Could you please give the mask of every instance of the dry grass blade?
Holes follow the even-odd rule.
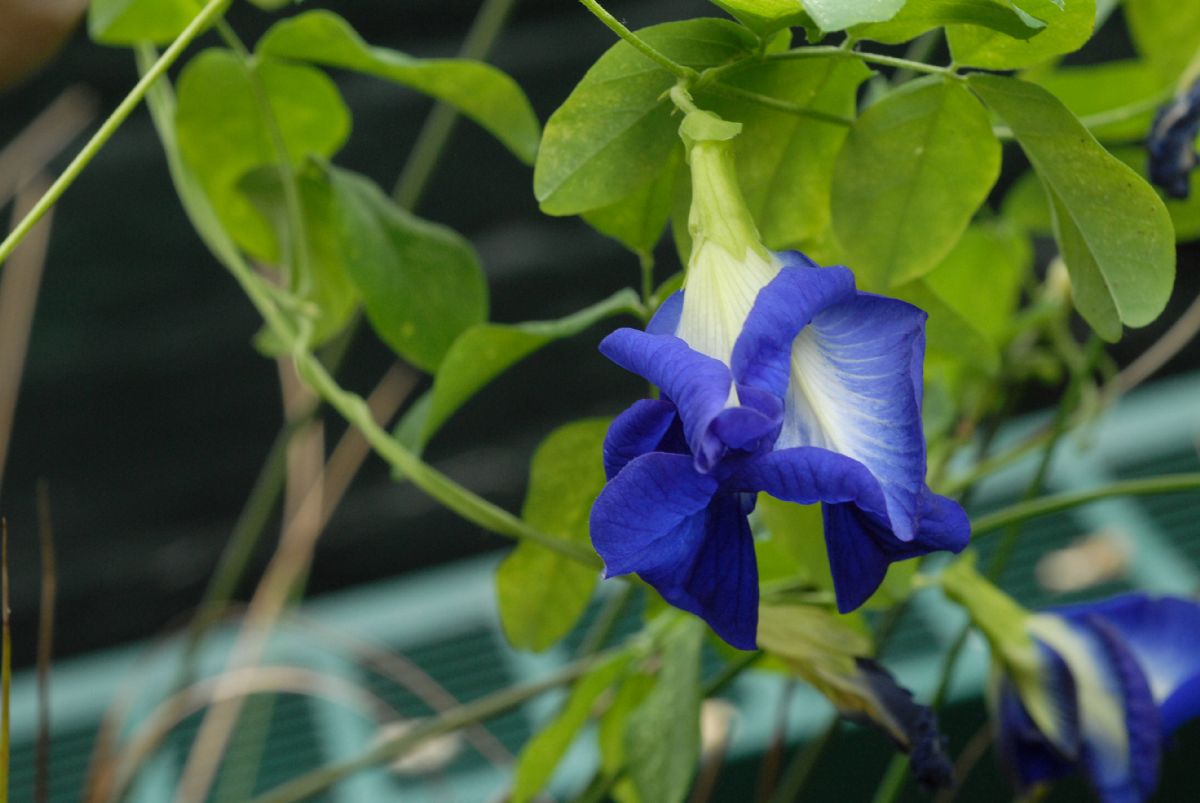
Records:
[[[11,657],[11,628],[9,598],[8,559],[8,531],[6,519],[0,517],[0,620],[2,620],[2,634],[0,638],[0,697],[0,803],[7,803],[9,796],[10,726]]]
[[[4,469],[13,426],[20,383],[50,235],[51,219],[49,213],[32,231],[20,248],[15,251],[5,271],[0,276],[0,488],[3,484]],[[13,222],[21,220],[48,188],[49,180],[40,175],[27,183],[18,195],[13,212]]]
[[[310,565],[316,542],[334,508],[370,450],[369,445],[357,430],[351,429],[343,436],[317,481],[312,484],[285,525],[279,544],[249,604],[243,626],[235,642],[229,662],[230,667],[252,666],[261,659],[271,630],[286,606],[291,591]],[[242,707],[242,698],[234,698],[209,708],[190,752],[176,794],[177,803],[206,800]],[[392,366],[366,402],[375,420],[385,422],[391,419],[415,383],[415,375],[400,366]]]
[[[37,651],[37,665],[38,720],[35,765],[35,803],[46,803],[49,799],[50,757],[51,732],[50,727],[50,672],[53,648],[57,586],[56,559],[54,544],[48,485],[45,480],[40,480],[37,487],[38,528],[41,557],[41,581]]]
[[[97,101],[93,91],[81,86],[73,86],[64,91],[0,151],[0,206],[4,205],[31,178],[44,170],[48,163],[68,146],[96,117]]]

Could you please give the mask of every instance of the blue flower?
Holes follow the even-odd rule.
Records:
[[[1195,144],[1200,131],[1200,81],[1195,81],[1188,90],[1159,110],[1153,123],[1146,144],[1149,156],[1148,169],[1152,183],[1162,188],[1172,198],[1185,199],[1190,195],[1190,174],[1197,167],[1198,159]]]
[[[990,644],[996,669],[989,699],[995,720],[998,752],[1017,785],[1024,791],[1082,769],[1105,803],[1136,803],[1149,799],[1157,784],[1159,762],[1164,742],[1175,728],[1200,714],[1200,605],[1188,600],[1129,594],[1103,601],[1030,613],[978,574],[969,554],[941,573],[940,584],[946,594],[964,607]]]
[[[1082,769],[1104,803],[1135,803],[1149,799],[1157,786],[1160,759],[1165,740],[1178,726],[1200,714],[1200,604],[1177,598],[1154,598],[1131,593],[1105,601],[1060,608],[1030,616],[1027,627],[1043,657],[1038,681],[1045,696],[1057,702],[1048,709],[1054,721],[1047,727],[1036,725],[1021,691],[1010,675],[1002,677],[993,696],[1000,756],[1022,790]]]
[[[737,648],[752,649],[756,642],[758,583],[753,541],[747,518],[760,491],[796,504],[824,503],[824,529],[838,607],[845,612],[860,606],[879,586],[891,562],[942,549],[961,550],[969,539],[969,523],[958,504],[933,494],[925,484],[926,456],[920,415],[925,313],[907,303],[856,291],[853,274],[845,267],[822,268],[799,253],[774,254],[762,246],[738,189],[728,141],[688,142],[694,192],[689,227],[693,240],[685,288],[662,306],[645,331],[618,329],[600,344],[603,354],[662,389],[663,399],[639,401],[613,423],[604,446],[608,483],[591,513],[591,537],[609,576],[637,573],[670,603],[704,618],[718,635]]]

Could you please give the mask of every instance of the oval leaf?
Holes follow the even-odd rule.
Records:
[[[817,27],[824,31],[837,31],[864,23],[884,22],[896,15],[905,4],[905,0],[803,0],[803,4]]]
[[[677,120],[672,118],[673,104],[664,95],[675,82],[675,77],[624,42],[618,42],[597,61],[547,123],[535,166],[534,189],[543,211],[552,215],[571,215],[605,207],[622,200],[659,175],[673,149],[678,147]],[[759,44],[752,32],[728,20],[699,19],[653,26],[639,31],[640,36],[674,61],[699,70],[749,55]]]
[[[969,84],[1010,127],[1045,186],[1051,202],[1056,239],[1072,280],[1076,307],[1097,333],[1110,341],[1120,338],[1122,324],[1136,327],[1150,323],[1162,312],[1173,287],[1175,267],[1174,236],[1170,216],[1156,192],[1134,171],[1103,149],[1091,134],[1053,95],[1036,85],[1007,77],[974,75]]]
[[[270,225],[236,186],[250,170],[266,165],[301,165],[311,155],[329,157],[341,147],[350,131],[350,115],[334,83],[323,73],[311,67],[258,58],[252,67],[227,49],[212,49],[202,52],[187,65],[179,79],[175,124],[181,156],[192,174],[198,179],[220,222],[239,245],[255,258],[272,263],[278,262],[279,247]],[[271,128],[276,129],[288,153],[279,154]]]
[[[488,299],[486,282],[478,258],[470,244],[452,229],[416,217],[398,207],[369,180],[347,171],[331,169],[329,173],[338,212],[337,227],[340,246],[349,274],[362,298],[368,319],[378,336],[405,360],[426,371],[435,372],[452,343],[465,329],[486,319]]]
[[[1044,23],[1025,13],[1006,0],[910,0],[897,15],[887,22],[858,26],[852,32],[856,38],[892,44],[909,41],[930,30],[949,25],[968,25],[999,32],[1016,39],[1028,39],[1038,33],[1045,27]]]
[[[540,133],[539,123],[524,93],[512,78],[494,67],[481,62],[459,59],[418,59],[397,51],[369,46],[345,20],[331,12],[317,9],[276,23],[257,44],[257,52],[284,58],[313,62],[360,72],[402,84],[453,106],[490,132],[525,163],[532,164]]]
[[[501,624],[511,645],[530,650],[545,650],[568,633],[584,612],[599,576],[597,572],[533,542],[521,542],[498,568],[496,585]],[[605,484],[602,447],[610,419],[587,419],[559,427],[539,447],[531,463],[529,487],[522,513],[526,521],[543,532],[590,547],[588,518],[591,506]]]
[[[1124,3],[1123,8],[1130,36],[1139,54],[1166,79],[1174,80],[1193,62],[1197,53],[1197,44],[1200,40],[1200,4],[1173,0],[1138,0]]]
[[[947,35],[953,59],[958,65],[1003,70],[1030,67],[1057,56],[1077,50],[1092,37],[1096,16],[1096,0],[1068,0],[1064,5],[1063,0],[1021,0],[1020,7],[1033,16],[1046,23],[1046,27],[1033,38],[1020,39],[995,31],[973,26],[954,25],[947,28]]]
[[[143,43],[159,44],[169,42],[178,36],[203,8],[203,0],[90,0],[88,11],[88,33],[94,41],[111,45],[133,45]]]
[[[985,108],[960,84],[937,79],[911,82],[869,108],[852,129],[835,166],[832,205],[834,231],[864,288],[875,292],[920,277],[941,261],[955,244],[999,176],[1000,146],[993,134]]]

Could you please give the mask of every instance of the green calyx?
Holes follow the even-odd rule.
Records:
[[[1065,755],[1071,755],[1074,750],[1064,732],[1065,713],[1062,709],[1063,702],[1055,698],[1044,677],[1043,657],[1029,627],[1035,616],[985,578],[976,568],[976,555],[969,551],[943,571],[938,580],[944,593],[967,612],[975,626],[989,643],[993,657],[1013,684],[1030,717],[1046,737]]]
[[[698,253],[703,243],[710,242],[720,246],[738,259],[751,251],[769,262],[771,255],[762,243],[756,226],[740,190],[734,163],[732,140],[741,132],[741,124],[725,121],[716,115],[693,107],[685,115],[679,130],[687,151],[692,181],[692,203],[689,216],[689,231],[693,239],[693,253]]]

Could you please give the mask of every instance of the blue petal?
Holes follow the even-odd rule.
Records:
[[[769,447],[778,430],[782,408],[777,399],[767,393],[750,393],[738,403],[728,368],[721,362],[694,351],[678,338],[666,335],[653,335],[631,329],[618,329],[603,340],[600,346],[602,353],[624,368],[642,376],[656,385],[675,403],[683,423],[684,434],[692,450],[697,471],[710,472],[730,449],[753,451]]]
[[[652,451],[680,451],[672,448],[663,449],[663,445],[672,429],[678,422],[677,410],[673,404],[663,400],[644,399],[636,402],[614,420],[609,429],[603,445],[603,460],[607,479],[612,480],[626,464],[635,458]]]
[[[823,268],[790,266],[783,269],[759,293],[734,348],[731,363],[733,374],[739,382],[761,388],[781,398],[785,397],[790,376],[793,341],[818,313],[832,305],[853,299],[855,293],[854,276],[848,269],[840,267]],[[787,256],[798,256],[808,260],[795,252],[788,252]]]
[[[645,331],[650,334],[659,335],[675,335],[678,326],[683,307],[684,292],[681,290],[674,293],[663,301],[647,325]]]
[[[689,547],[674,551],[675,561],[639,572],[640,576],[656,589],[669,604],[695,614],[705,620],[717,635],[738,649],[755,650],[759,594],[754,547],[743,500],[737,496],[726,495],[715,498],[705,511],[692,517],[675,535]]]
[[[826,308],[793,341],[791,367],[783,426],[776,448],[813,445],[846,455],[861,463],[880,482],[887,504],[887,519],[897,538],[908,540],[915,536],[925,477],[925,444],[920,414],[925,313],[905,302],[860,293],[849,301]]]
[[[690,456],[655,452],[632,459],[606,486],[593,505],[590,516],[590,531],[593,545],[605,564],[605,575],[610,577],[678,563],[682,555],[696,548],[678,535],[678,531],[689,528],[692,517],[705,511],[718,488],[718,483],[711,476],[694,471]]]
[[[1035,785],[1055,780],[1071,773],[1074,764],[1057,752],[1051,743],[1039,730],[1025,709],[1015,687],[1005,678],[1000,683],[995,715],[997,734],[997,754],[1018,788],[1024,790]],[[1060,668],[1059,675],[1067,684],[1064,697],[1072,702],[1071,715],[1077,716],[1073,706],[1075,694],[1069,671],[1058,657],[1054,656]]]
[[[1089,615],[1082,623],[1092,635],[1102,670],[1113,690],[1121,695],[1126,737],[1121,745],[1113,745],[1106,738],[1106,733],[1089,728],[1086,709],[1082,717],[1085,746],[1082,757],[1085,769],[1106,803],[1146,800],[1151,796],[1157,785],[1162,742],[1159,714],[1142,668],[1115,628],[1097,615]]]
[[[969,542],[969,521],[959,505],[924,488],[918,502],[917,529],[907,541],[900,541],[888,526],[886,499],[880,484],[862,464],[845,456],[822,449],[801,447],[777,451],[738,463],[724,484],[726,490],[750,493],[761,491],[782,500],[805,504],[823,502],[826,541],[839,611],[847,612],[860,606],[879,587],[890,563],[940,550],[961,551]]]
[[[1185,599],[1148,597],[1142,594],[1127,594],[1096,603],[1087,603],[1057,609],[1057,613],[1073,620],[1094,616],[1102,619],[1113,627],[1136,658],[1145,673],[1155,700],[1159,705],[1164,732],[1169,733],[1184,723],[1200,715],[1200,605]]]

